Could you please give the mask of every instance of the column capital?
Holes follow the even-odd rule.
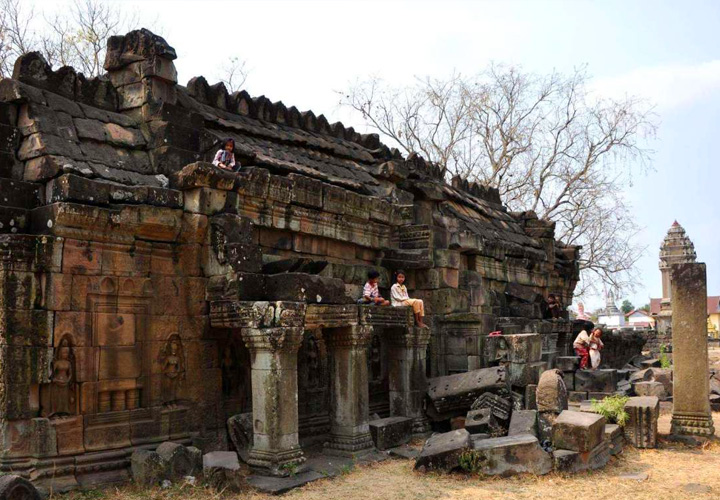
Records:
[[[425,348],[428,346],[431,336],[431,332],[430,328],[411,327],[404,329],[391,329],[386,332],[386,339],[389,345],[393,347],[416,347]]]
[[[358,347],[363,348],[367,347],[370,343],[374,329],[372,326],[364,325],[354,325],[346,327],[325,330],[324,338],[329,348],[335,349],[342,348],[351,348]]]
[[[241,333],[242,337],[246,345],[251,352],[264,351],[275,353],[294,353],[298,351],[302,343],[304,329],[301,327],[277,327],[275,328],[242,328]]]

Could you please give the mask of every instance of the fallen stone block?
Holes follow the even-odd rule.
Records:
[[[670,369],[657,368],[655,367],[649,369],[652,375],[652,381],[661,383],[664,386],[666,395],[671,397],[673,393],[673,371]]]
[[[640,364],[642,368],[659,368],[661,367],[661,363],[659,359],[648,359],[641,361]]]
[[[156,452],[164,462],[166,467],[166,478],[171,480],[181,478],[185,476],[193,476],[199,473],[202,469],[202,453],[197,448],[191,449],[177,443],[169,442],[164,442],[157,448]]]
[[[497,419],[503,422],[507,422],[509,420],[512,409],[512,401],[508,398],[503,397],[493,393],[486,392],[476,399],[471,406],[471,410],[476,410],[484,408],[489,408]]]
[[[552,411],[558,413],[568,408],[568,399],[567,390],[563,378],[563,373],[559,370],[556,369],[543,372],[537,387],[536,394],[536,400],[537,410],[540,412]]]
[[[513,363],[529,363],[541,361],[542,353],[542,336],[538,334],[513,334],[485,338],[485,347],[486,359],[494,361],[507,361]]]
[[[589,392],[588,395],[588,399],[591,401],[595,400],[596,401],[600,401],[614,394],[614,392]]]
[[[575,391],[575,372],[563,372],[563,380],[568,391]]]
[[[134,451],[131,456],[130,463],[133,480],[138,484],[150,486],[159,484],[165,478],[166,472],[166,464],[157,452],[139,449]]]
[[[603,441],[604,434],[605,418],[600,415],[584,412],[580,412],[565,410],[558,417],[553,425],[552,434],[552,440],[554,448],[582,452],[587,452],[592,450]]]
[[[625,405],[625,409],[629,417],[624,427],[624,436],[628,443],[638,448],[655,448],[657,444],[657,437],[658,421],[660,409],[660,402],[658,398],[653,396],[648,396],[644,397],[631,397]]]
[[[636,382],[632,384],[633,390],[637,396],[641,397],[648,396],[652,396],[656,397],[661,400],[665,399],[667,396],[665,389],[665,387],[662,383],[653,381],[645,381],[641,382]]]
[[[502,390],[509,390],[505,368],[500,366],[481,369],[453,375],[432,378],[428,380],[428,395],[430,404],[428,410],[430,418],[441,420],[448,418],[445,414],[458,411],[466,412],[477,398],[484,393],[493,392],[498,392]]]
[[[617,371],[613,369],[600,369],[596,370],[579,370],[575,372],[575,386],[574,390],[578,391],[599,392],[611,392],[615,391],[617,380]]]
[[[538,412],[534,410],[515,410],[512,414],[508,431],[508,436],[526,434],[530,434],[536,437],[538,436],[537,421],[537,416]]]
[[[537,438],[529,433],[510,436],[479,440],[473,442],[472,458],[477,467],[478,472],[487,475],[499,475],[505,477],[523,473],[542,475],[549,473],[552,469],[552,460],[551,455],[542,449]]]
[[[41,497],[36,488],[27,480],[17,475],[0,475],[0,500],[40,500]]]
[[[628,377],[628,381],[632,383],[636,382],[647,381],[652,380],[653,376],[651,369],[645,369],[639,370],[631,373]]]
[[[609,451],[612,456],[617,455],[621,453],[623,449],[624,440],[622,427],[616,424],[606,424],[604,430],[604,439],[609,443]]]
[[[537,362],[521,363],[510,362],[505,365],[508,372],[508,379],[510,384],[515,387],[524,387],[530,384],[537,384],[541,375],[546,369],[546,363],[542,361]]]
[[[459,467],[461,454],[471,448],[470,435],[466,429],[461,429],[445,433],[434,435],[427,440],[415,464],[415,469],[438,470],[443,470],[450,471]]]
[[[471,434],[479,434],[498,435],[505,430],[504,429],[497,420],[491,408],[486,407],[469,411],[465,418],[465,429]]]
[[[369,426],[371,435],[376,448],[382,451],[397,447],[406,443],[412,438],[412,419],[405,417],[389,417],[370,421]]]
[[[537,409],[536,400],[536,396],[537,384],[528,384],[525,389],[525,409]]]
[[[552,411],[548,411],[544,412],[538,412],[537,418],[538,430],[538,437],[541,442],[550,441],[552,440],[552,429],[554,424],[556,420],[559,415],[559,413]]]
[[[254,438],[252,412],[234,415],[228,419],[227,423],[228,433],[238,455],[245,463],[248,460],[250,448],[252,447]]]
[[[244,482],[244,477],[241,473],[238,457],[235,452],[220,451],[216,451],[204,455],[202,458],[203,464],[203,474],[206,481],[215,488],[220,490],[225,489],[238,492],[242,489]]]
[[[558,356],[555,360],[555,367],[563,372],[572,372],[576,371],[579,367],[580,357],[576,356]]]
[[[568,391],[568,401],[574,403],[579,403],[583,401],[588,400],[588,394],[587,392],[579,391]]]
[[[600,441],[602,442],[590,451],[585,452],[581,452],[573,450],[557,449],[552,452],[553,458],[554,466],[557,471],[574,473],[602,468],[608,463],[610,456],[610,451],[608,441]]]

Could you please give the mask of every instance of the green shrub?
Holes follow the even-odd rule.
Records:
[[[624,426],[629,416],[624,407],[630,397],[614,395],[606,398],[600,401],[593,399],[591,402],[591,407],[593,411],[605,417],[609,423],[615,423],[621,426]]]
[[[660,348],[660,355],[659,357],[661,368],[666,369],[672,368],[671,367],[671,363],[668,355],[667,354],[667,346],[663,343]]]
[[[467,450],[462,453],[459,458],[460,467],[466,472],[474,474],[478,474],[481,472],[484,459],[483,455],[474,450]]]

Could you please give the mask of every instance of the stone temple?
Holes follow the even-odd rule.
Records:
[[[368,415],[408,417],[414,434],[425,434],[430,426],[424,410],[427,378],[487,367],[497,360],[495,349],[486,350],[486,336],[493,331],[541,334],[543,366],[570,352],[572,324],[565,318],[543,319],[545,299],[551,292],[570,305],[578,276],[578,248],[554,240],[554,222],[539,220],[533,212],[509,213],[496,190],[457,179],[447,182],[438,168],[413,154],[406,157],[382,144],[376,134],[362,134],[317,114],[242,92],[229,95],[222,83],[210,86],[202,76],[177,84],[174,49],[154,34],[143,29],[109,39],[104,77],[89,80],[66,66],[54,72],[37,52],[17,60],[12,78],[0,82],[0,470],[20,474],[41,485],[51,480],[72,488],[127,479],[130,455],[137,448],[152,449],[169,440],[207,450],[228,449],[228,418],[251,413],[249,465],[265,473],[278,474],[303,461],[306,448],[320,443],[328,454],[357,455],[373,448]],[[405,268],[411,296],[425,299],[429,329],[416,328],[409,308],[359,306],[356,302],[369,269],[381,272],[381,289],[387,298],[392,271]],[[221,171],[209,163],[224,137],[235,139],[239,173]],[[537,371],[517,386],[538,382]]]

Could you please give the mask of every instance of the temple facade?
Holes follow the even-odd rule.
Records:
[[[40,484],[50,482],[67,488],[127,479],[130,453],[138,447],[153,448],[167,439],[207,450],[228,448],[227,419],[251,412],[253,438],[248,463],[258,470],[277,475],[303,460],[307,443],[324,442],[327,453],[357,455],[373,448],[368,428],[369,414],[410,417],[417,435],[430,429],[423,409],[427,377],[458,373],[489,365],[485,339],[490,331],[543,334],[543,360],[570,353],[571,325],[566,318],[544,319],[545,298],[551,292],[570,305],[578,276],[578,248],[554,240],[554,225],[531,212],[509,213],[495,189],[452,179],[415,153],[406,157],[382,144],[376,134],[362,134],[317,114],[242,92],[229,94],[222,84],[210,85],[201,76],[178,85],[173,47],[145,29],[110,38],[103,78],[89,79],[65,66],[54,72],[37,52],[19,58],[12,78],[0,81],[0,465]],[[428,328],[416,328],[411,309],[357,305],[368,270],[380,272],[380,288],[387,298],[393,270],[405,269],[410,295],[425,300]],[[234,138],[239,172],[222,171],[209,163],[225,137]]]

